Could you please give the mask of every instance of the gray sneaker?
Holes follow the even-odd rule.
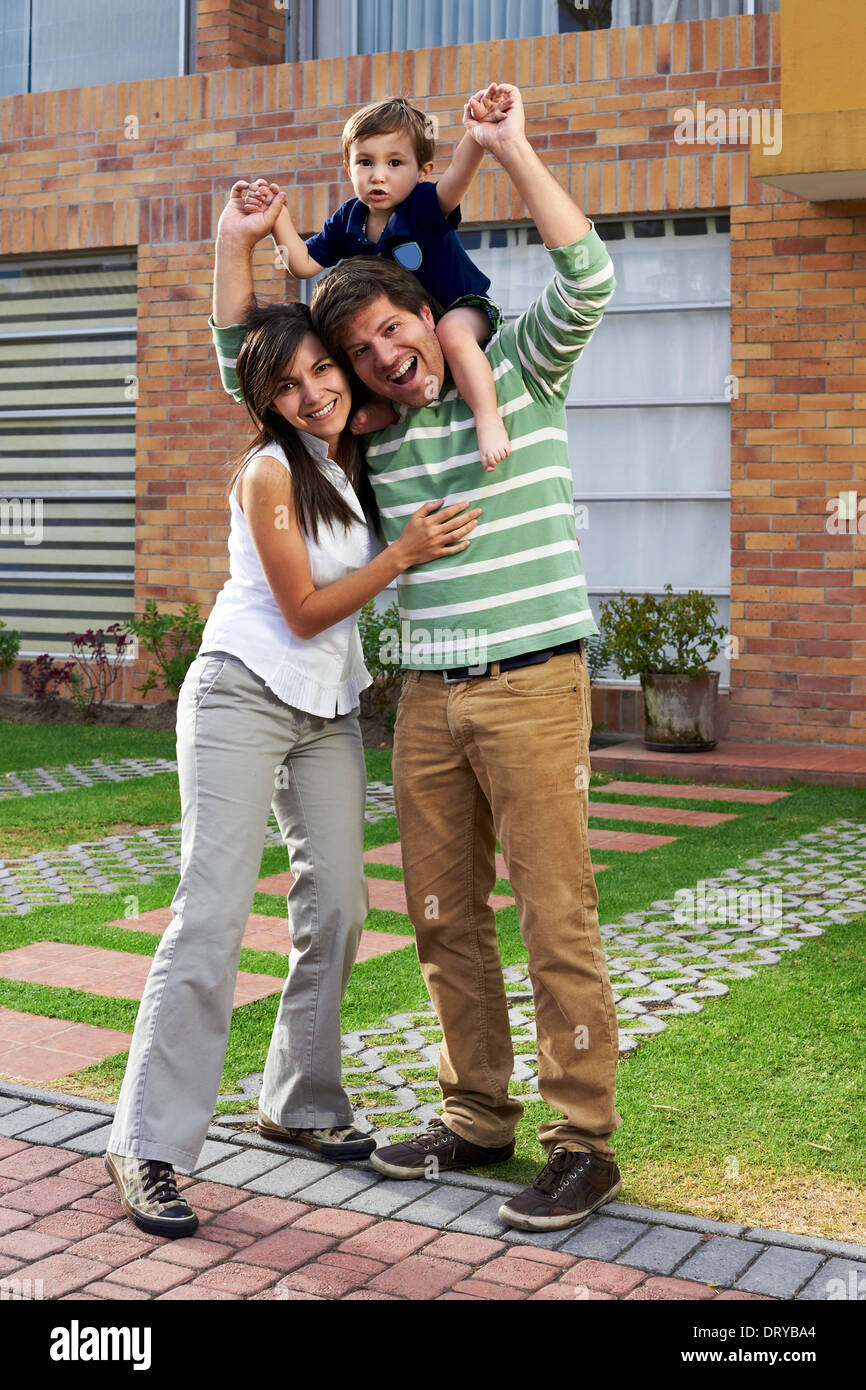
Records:
[[[174,1238],[191,1235],[198,1227],[198,1219],[187,1201],[179,1195],[173,1168],[163,1161],[106,1153],[104,1159],[106,1169],[118,1189],[124,1210],[138,1227],[148,1233]]]

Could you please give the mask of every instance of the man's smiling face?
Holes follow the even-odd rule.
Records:
[[[412,407],[424,406],[437,397],[444,379],[444,358],[435,333],[435,321],[428,305],[423,305],[419,315],[399,307],[383,295],[371,300],[350,319],[340,332],[341,344],[349,363],[363,383],[377,394]]]

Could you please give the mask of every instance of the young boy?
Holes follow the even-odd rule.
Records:
[[[501,311],[486,297],[490,283],[465,253],[455,232],[460,220],[459,204],[480,165],[484,150],[466,133],[445,173],[436,184],[427,182],[433,167],[434,144],[428,119],[404,98],[396,98],[362,108],[346,123],[342,138],[343,163],[356,194],[327,220],[321,232],[304,242],[294,228],[287,207],[282,210],[272,231],[277,246],[286,248],[288,271],[297,279],[311,278],[344,258],[360,255],[385,255],[412,271],[445,312],[435,330],[458,391],[473,413],[482,465],[489,471],[510,453],[508,434],[498,413],[494,379],[482,346],[501,322]],[[510,94],[493,84],[469,100],[466,109],[474,119],[503,120],[511,102]],[[354,415],[351,427],[356,434],[385,428],[397,419],[392,404],[377,397]],[[249,212],[267,205],[279,189],[259,179],[248,189],[245,204]]]

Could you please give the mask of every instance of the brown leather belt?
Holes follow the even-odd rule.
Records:
[[[433,674],[440,674],[447,684],[491,675],[491,665],[497,666],[499,672],[515,669],[531,665],[542,664],[555,655],[563,653],[574,653],[583,654],[583,639],[575,639],[558,645],[531,652],[522,653],[493,662],[482,665],[446,669]]]

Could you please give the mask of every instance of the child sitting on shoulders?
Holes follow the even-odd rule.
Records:
[[[429,119],[402,97],[363,107],[348,120],[342,135],[343,162],[356,194],[328,218],[321,232],[303,242],[293,225],[286,205],[272,230],[276,244],[287,251],[287,269],[297,279],[311,278],[346,257],[383,254],[412,271],[444,312],[435,331],[457,389],[473,413],[482,465],[489,471],[510,454],[510,438],[498,412],[494,378],[482,346],[503,321],[499,308],[486,296],[490,283],[465,252],[455,232],[461,220],[459,205],[479,167],[485,151],[466,133],[446,171],[436,183],[429,182],[435,148]],[[503,120],[511,102],[510,94],[493,84],[470,99],[464,111],[474,120]],[[392,403],[377,397],[354,414],[351,426],[354,433],[368,433],[396,422]],[[261,178],[248,188],[245,205],[250,212],[265,206],[281,191]],[[431,397],[438,394],[439,383],[431,383]]]

